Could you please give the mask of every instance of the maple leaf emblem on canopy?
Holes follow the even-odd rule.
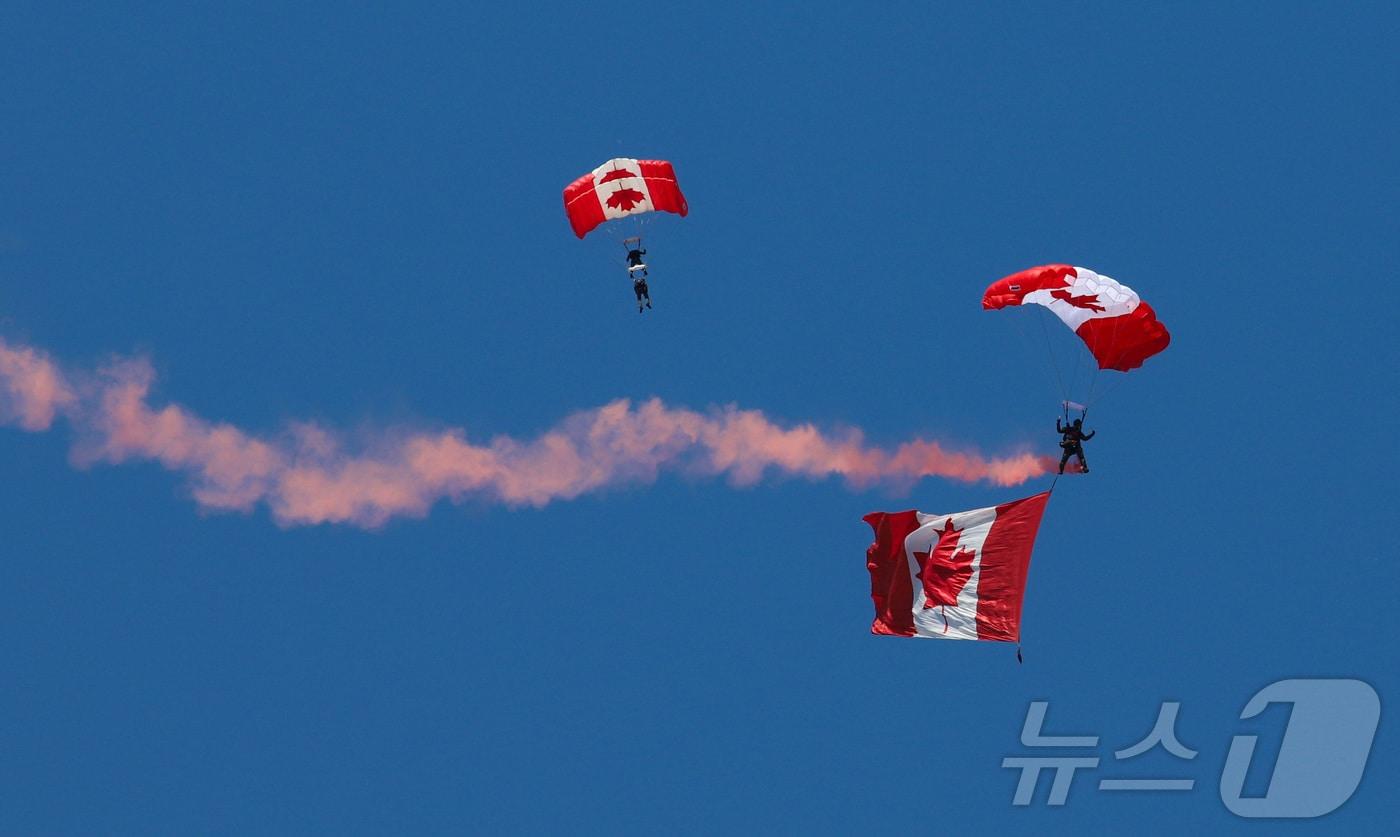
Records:
[[[1053,290],[1051,296],[1055,299],[1066,302],[1069,306],[1100,312],[1105,312],[1106,308],[1098,303],[1098,294],[1074,295],[1066,290]]]
[[[645,199],[645,195],[635,190],[628,188],[623,188],[615,191],[607,198],[606,203],[610,208],[627,211],[642,203]]]
[[[599,185],[605,184],[616,180],[623,179],[634,178],[638,176],[629,170],[625,169],[613,169],[608,171],[599,181]]]
[[[930,551],[913,553],[920,566],[917,577],[921,579],[927,600],[925,609],[943,605],[956,607],[958,595],[970,578],[975,552],[959,548],[961,530],[953,528],[951,516],[946,521]]]

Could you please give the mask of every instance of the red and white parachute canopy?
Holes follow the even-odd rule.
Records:
[[[575,235],[581,239],[589,232],[606,221],[657,210],[675,213],[684,216],[688,213],[688,205],[677,183],[672,165],[669,161],[614,158],[574,181],[564,189],[563,196],[566,211]]]
[[[983,309],[998,309],[1026,304],[1037,304],[1050,309],[1084,341],[1101,369],[1126,371],[1140,367],[1145,359],[1163,351],[1170,343],[1170,335],[1153,310],[1135,291],[1111,278],[1085,268],[1066,265],[1045,265],[1018,272],[993,283],[985,292],[982,303]]]

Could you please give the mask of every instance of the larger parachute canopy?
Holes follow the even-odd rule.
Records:
[[[1027,304],[1041,305],[1049,309],[1082,339],[1096,360],[1099,368],[1126,371],[1140,367],[1146,359],[1164,350],[1170,342],[1170,335],[1153,310],[1135,291],[1111,278],[1085,268],[1066,265],[1045,265],[1015,273],[994,283],[986,289],[982,303],[984,309],[996,309]]]
[[[684,216],[688,213],[688,205],[678,185],[672,164],[668,161],[616,158],[606,162],[568,185],[563,192],[564,205],[574,232],[579,239],[604,222],[632,215],[658,210],[670,212]]]

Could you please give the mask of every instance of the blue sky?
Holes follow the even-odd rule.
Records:
[[[752,488],[672,474],[532,510],[472,501],[370,532],[350,527],[280,528],[267,513],[201,514],[183,478],[150,464],[72,469],[69,431],[0,433],[0,830],[13,833],[563,832],[848,832],[890,827],[1052,833],[1241,829],[1214,790],[1240,708],[1259,687],[1285,676],[1355,676],[1396,695],[1392,478],[1397,468],[1396,217],[1400,13],[1389,3],[1330,8],[1258,3],[1207,7],[1071,4],[943,7],[426,5],[410,10],[243,4],[238,9],[11,7],[0,39],[0,334],[85,368],[118,353],[149,355],[160,378],[155,398],[263,434],[306,419],[337,427],[464,427],[473,438],[530,434],[618,397],[759,409],[777,420],[860,427],[880,445],[924,435],[997,454],[1030,444],[1054,452],[1055,383],[1009,312],[981,312],[980,290],[996,277],[1046,261],[1087,265],[1138,288],[1172,330],[1175,342],[1091,413],[1093,476],[1060,482],[1039,537],[1024,611],[1025,665],[1006,646],[871,638],[863,513],[878,509],[964,510],[1037,491],[927,479],[907,493],[774,477]],[[1199,752],[1194,793],[1107,795],[1082,780],[1063,809],[1011,807],[1016,774],[1002,768],[1031,699],[1051,700],[1051,726],[1103,736],[1103,757],[1142,738],[1163,699],[1183,701],[1179,736]],[[611,242],[572,237],[558,197],[564,184],[610,156],[672,159],[693,212],[650,225],[654,310],[639,318]],[[1390,820],[1387,790],[1400,775],[1386,719],[1357,797],[1320,822],[1269,824],[1270,831],[1374,832]]]

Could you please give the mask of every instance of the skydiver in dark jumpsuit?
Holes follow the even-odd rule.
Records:
[[[643,308],[652,308],[649,296],[649,289],[646,281],[647,271],[642,258],[646,253],[646,249],[637,248],[628,249],[627,258],[628,272],[634,283],[634,291],[637,298],[639,314],[643,312]]]
[[[1088,440],[1095,436],[1096,430],[1085,434],[1082,429],[1082,418],[1076,418],[1070,425],[1062,426],[1061,421],[1057,417],[1057,431],[1063,436],[1060,445],[1063,451],[1059,467],[1059,473],[1063,475],[1065,466],[1072,455],[1077,457],[1083,474],[1089,472],[1081,443]]]

